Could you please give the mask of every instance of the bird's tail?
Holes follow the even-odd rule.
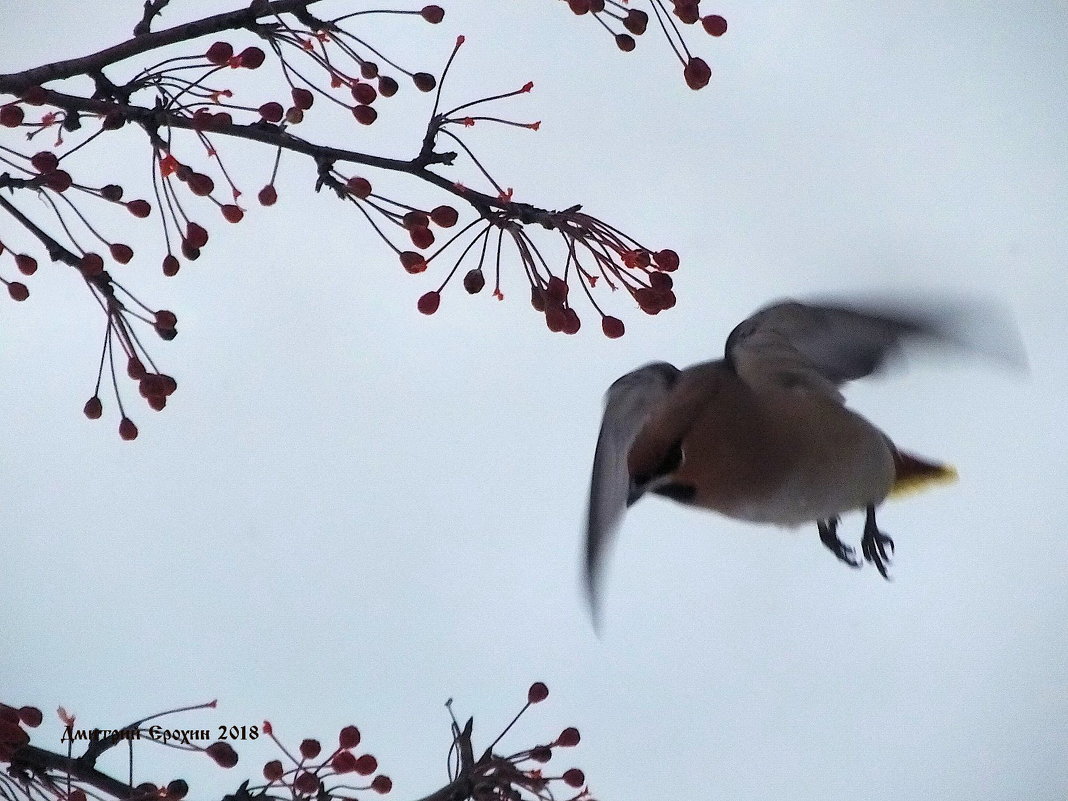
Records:
[[[923,490],[933,485],[951,483],[957,480],[958,476],[956,469],[949,465],[935,463],[905,452],[894,449],[895,479],[890,491],[890,497],[898,497]]]

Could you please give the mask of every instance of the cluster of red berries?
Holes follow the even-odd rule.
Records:
[[[7,249],[2,240],[0,240],[0,256],[6,253],[10,253],[14,260],[17,269],[24,275],[29,276],[36,272],[38,265],[36,259],[26,254],[18,254],[12,253]],[[0,275],[0,280],[6,287],[11,298],[16,301],[25,301],[29,296],[29,288],[20,281],[9,281]]]
[[[474,764],[465,767],[486,793],[485,797],[497,801],[518,801],[532,797],[541,801],[550,801],[555,798],[551,788],[558,783],[579,791],[568,801],[582,801],[590,798],[584,772],[578,768],[568,768],[558,775],[546,775],[541,766],[550,761],[556,748],[569,748],[578,745],[581,739],[579,731],[574,727],[567,727],[552,742],[519,751],[508,756],[500,756],[492,753],[492,747]],[[494,746],[519,719],[529,707],[546,699],[549,691],[544,682],[535,682],[528,688],[526,704],[494,741]],[[462,753],[460,739],[470,735],[454,724],[454,749]]]
[[[0,762],[9,761],[14,753],[30,742],[30,737],[25,728],[35,728],[41,724],[43,717],[40,709],[30,706],[25,706],[18,708],[0,703]]]
[[[617,47],[624,52],[635,50],[636,44],[634,37],[643,35],[648,27],[649,17],[647,13],[638,9],[621,10],[615,2],[609,7],[605,0],[567,0],[570,9],[577,15],[593,14],[607,16],[621,23],[626,32],[613,33]],[[671,20],[662,0],[650,0],[651,6],[668,38],[669,42],[684,66],[684,79],[691,89],[698,90],[707,85],[711,77],[711,70],[703,59],[690,54],[677,28]],[[691,25],[699,21],[708,34],[715,37],[723,36],[727,29],[727,21],[717,13],[702,17],[699,10],[700,0],[672,0],[673,14],[684,24]],[[612,28],[601,19],[602,23],[611,32]],[[671,22],[671,28],[667,28],[667,22]]]
[[[378,769],[377,759],[369,753],[357,755],[353,752],[361,742],[360,730],[354,725],[345,726],[339,731],[337,748],[324,756],[322,745],[317,739],[304,739],[299,745],[297,755],[292,754],[276,739],[270,722],[264,721],[263,731],[275,741],[292,765],[288,769],[278,758],[264,763],[262,772],[267,784],[255,789],[263,791],[286,789],[301,797],[320,797],[324,794],[336,799],[345,799],[350,797],[327,787],[327,780],[335,776],[351,774],[364,777],[372,776]],[[380,794],[388,794],[392,788],[392,780],[384,774],[377,774],[366,785],[355,787],[346,784],[345,789],[372,790]]]

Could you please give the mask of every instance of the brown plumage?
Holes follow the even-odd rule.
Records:
[[[609,390],[594,462],[587,529],[586,578],[590,601],[595,614],[598,575],[608,541],[630,505],[649,492],[745,521],[789,527],[816,522],[821,541],[841,560],[856,568],[862,563],[836,535],[839,515],[852,510],[866,510],[862,554],[885,578],[893,541],[876,526],[875,509],[889,494],[956,476],[951,468],[902,452],[876,426],[845,406],[838,386],[876,371],[906,343],[917,342],[963,344],[960,309],[818,306],[786,301],[766,307],[738,325],[727,339],[725,358],[680,370],[664,362],[650,364],[618,379]],[[1010,360],[1019,358],[1003,349],[994,354]]]

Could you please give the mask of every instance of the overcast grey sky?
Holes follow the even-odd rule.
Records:
[[[178,312],[180,337],[154,349],[181,386],[162,415],[133,402],[141,438],[119,441],[114,415],[92,424],[79,411],[91,390],[102,318],[71,270],[43,263],[26,304],[0,303],[0,395],[5,443],[0,511],[0,687],[4,701],[46,709],[40,742],[58,744],[60,703],[88,726],[115,726],[160,709],[219,697],[218,711],[181,717],[181,726],[257,723],[268,717],[291,744],[356,722],[404,801],[441,786],[449,738],[444,699],[475,718],[476,747],[489,743],[539,679],[552,693],[503,745],[524,747],[575,724],[584,740],[547,767],[582,766],[601,801],[695,798],[897,801],[922,798],[1063,801],[1068,786],[1068,546],[1065,325],[1068,188],[1068,11],[1059,4],[723,2],[730,29],[721,40],[690,34],[715,73],[708,89],[693,94],[652,31],[625,57],[595,24],[548,0],[454,0],[441,27],[387,20],[371,39],[413,66],[437,72],[458,32],[468,40],[447,90],[457,102],[534,81],[536,90],[500,109],[507,117],[543,121],[541,132],[475,128],[470,141],[516,198],[556,208],[576,204],[648,242],[679,251],[678,307],[652,320],[613,297],[629,326],[623,340],[606,341],[589,315],[578,337],[551,335],[530,308],[518,264],[504,278],[505,303],[450,288],[434,318],[418,315],[414,302],[440,275],[407,276],[351,210],[312,189],[308,166],[284,160],[278,205],[226,227],[204,206],[214,236],[202,259],[170,281],[159,279],[152,226],[131,227],[130,243],[149,257],[128,267],[147,298]],[[619,375],[654,358],[682,365],[717,355],[732,325],[772,298],[879,292],[924,296],[967,291],[1000,298],[1014,313],[1031,362],[1028,375],[973,360],[915,359],[910,373],[851,387],[848,400],[907,449],[956,464],[959,483],[885,505],[879,520],[898,542],[892,583],[836,563],[811,530],[779,533],[649,499],[629,513],[607,574],[604,637],[595,638],[582,600],[579,565],[587,482],[604,390]],[[142,3],[95,3],[53,3],[45,26],[17,3],[0,6],[0,73],[101,48],[127,34]],[[240,749],[243,762],[228,774],[201,760],[146,748],[137,762],[137,780],[188,777],[198,799],[228,792],[275,754],[262,740]],[[418,147],[418,131],[385,118],[369,130],[338,125],[340,140],[407,157]],[[146,185],[148,152],[97,152],[100,174]],[[267,153],[229,148],[250,198],[271,166]],[[230,5],[174,0],[171,18]],[[428,113],[411,91],[392,108]],[[862,519],[845,518],[842,536],[858,542]]]

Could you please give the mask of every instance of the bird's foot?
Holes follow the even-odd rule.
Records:
[[[821,542],[841,561],[854,568],[859,568],[862,562],[856,557],[854,549],[841,541],[836,534],[839,518],[834,517],[824,521],[817,521],[817,525]]]
[[[866,510],[866,518],[861,546],[865,560],[873,564],[884,578],[889,580],[887,568],[894,550],[894,543],[891,537],[879,531],[876,523],[874,506],[868,506]],[[889,556],[886,550],[889,545]]]

